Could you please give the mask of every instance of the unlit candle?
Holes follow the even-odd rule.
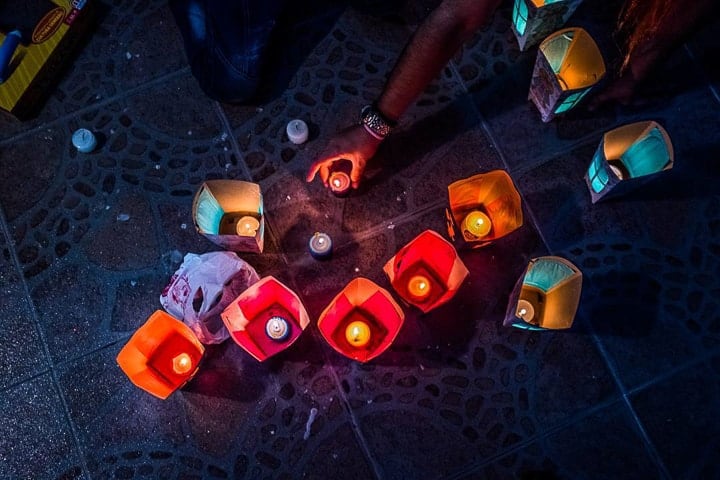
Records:
[[[292,143],[297,144],[301,144],[307,141],[309,132],[307,124],[302,120],[298,119],[294,119],[289,122],[287,126],[286,130],[288,137]]]

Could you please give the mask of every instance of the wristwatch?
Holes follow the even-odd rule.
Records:
[[[396,123],[386,117],[379,111],[375,105],[367,105],[362,108],[360,115],[360,122],[368,133],[379,140],[383,140],[391,131],[396,125]]]

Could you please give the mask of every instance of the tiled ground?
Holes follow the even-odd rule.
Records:
[[[356,9],[316,2],[288,17],[296,20],[277,59],[282,66],[261,103],[243,106],[220,105],[205,98],[192,78],[166,1],[104,0],[100,24],[37,118],[22,123],[0,115],[0,312],[4,321],[0,341],[0,478],[478,479],[535,478],[720,478],[720,313],[720,169],[720,104],[717,62],[718,21],[698,33],[670,57],[642,93],[643,104],[591,113],[582,108],[545,125],[526,96],[536,49],[521,54],[509,29],[509,5],[460,52],[405,116],[402,127],[383,145],[361,191],[343,200],[331,196],[318,184],[305,184],[304,174],[330,134],[353,121],[359,108],[375,98],[405,41],[435,2],[367,2]],[[274,275],[298,291],[313,319],[348,280],[362,275],[390,288],[381,268],[392,254],[427,227],[443,232],[447,184],[472,174],[499,168],[508,169],[524,199],[525,226],[492,246],[460,255],[472,273],[452,302],[426,315],[408,308],[405,326],[389,351],[364,366],[339,356],[322,340],[314,323],[289,350],[260,364],[231,342],[209,347],[202,370],[187,386],[163,402],[132,386],[116,365],[115,356],[127,339],[159,305],[158,296],[186,253],[218,249],[193,231],[190,214],[192,196],[203,179],[226,178],[253,180],[262,186],[269,229],[264,254],[242,256],[263,275]],[[582,176],[604,130],[643,118],[663,123],[675,143],[676,168],[644,188],[622,198],[592,205]],[[584,271],[582,300],[574,327],[566,332],[534,333],[501,327],[509,291],[531,257],[550,253],[567,257]],[[613,9],[588,1],[570,21],[596,34],[609,59],[615,54],[609,32]],[[334,237],[337,249],[331,262],[316,262],[306,252],[307,237],[318,229]],[[83,156],[70,147],[70,134],[80,126],[94,129],[102,143],[96,152]],[[304,118],[312,128],[310,141],[298,147],[289,142],[283,129],[291,118]],[[311,408],[319,413],[305,435]]]

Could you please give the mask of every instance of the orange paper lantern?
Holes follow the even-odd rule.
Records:
[[[116,360],[121,369],[136,386],[161,399],[165,399],[194,376],[204,352],[204,348],[187,325],[159,309],[149,317],[145,324],[138,329],[119,353]]]
[[[320,315],[317,326],[325,340],[338,352],[352,359],[362,362],[367,362],[384,352],[392,343],[399,332],[404,320],[404,313],[388,292],[368,279],[360,277],[351,281],[331,302]]]
[[[297,295],[291,290],[272,276],[268,276],[255,283],[241,294],[222,312],[221,316],[231,336],[236,343],[259,361],[263,361],[287,348],[294,343],[309,323],[309,318],[305,308]]]
[[[504,170],[494,170],[454,182],[448,186],[449,208],[445,210],[448,222],[448,232],[451,239],[460,245],[475,248],[484,246],[508,234],[523,225],[521,199],[509,175]]]
[[[400,250],[384,265],[384,270],[397,294],[410,304],[414,305],[426,313],[431,310],[447,302],[454,296],[469,272],[458,255],[453,245],[432,230],[425,230]]]

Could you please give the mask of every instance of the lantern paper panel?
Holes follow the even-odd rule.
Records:
[[[242,348],[259,361],[263,361],[287,348],[294,343],[310,322],[306,309],[297,295],[291,290],[272,276],[268,276],[255,283],[237,297],[221,314],[224,323],[234,341]]]
[[[518,41],[520,50],[523,51],[541,41],[565,24],[583,0],[515,0],[512,15],[513,31]]]
[[[396,253],[384,266],[384,271],[388,277],[391,284],[400,297],[408,303],[417,307],[425,313],[447,302],[454,296],[469,272],[452,245],[437,233],[431,230],[425,230]]]
[[[389,292],[366,278],[359,277],[352,280],[330,303],[321,314],[318,320],[318,327],[325,340],[339,353],[360,362],[367,362],[384,352],[394,341],[404,322],[404,314],[401,308],[393,299]]]
[[[503,325],[532,330],[563,329],[571,327],[579,304],[582,285],[582,273],[577,267],[564,258],[555,256],[543,256],[530,261],[523,275],[518,281],[510,295],[509,303]]]
[[[140,327],[121,350],[116,359],[119,366],[136,386],[161,399],[165,399],[173,392],[182,386],[195,375],[204,352],[204,347],[194,335],[188,326],[159,309],[149,317],[145,324]]]
[[[263,200],[259,185],[254,183],[235,180],[211,180],[203,183],[197,192],[193,201],[192,214],[197,231],[212,242],[226,249],[238,252],[262,253],[264,243],[264,227]]]
[[[643,121],[619,127],[606,133],[601,142],[584,177],[591,195],[591,200],[593,204],[601,199],[623,194],[653,179],[657,173],[672,169],[674,164],[674,155],[671,140],[664,128],[654,121]]]
[[[523,220],[521,198],[509,175],[504,170],[494,170],[454,182],[448,186],[449,207],[446,211],[449,237],[460,247],[478,248],[502,237],[522,226]]]
[[[533,73],[528,97],[538,108],[543,122],[548,122],[556,116],[573,108],[605,74],[605,65],[601,52],[592,38],[583,28],[566,28],[558,31],[546,38],[540,45]]]

